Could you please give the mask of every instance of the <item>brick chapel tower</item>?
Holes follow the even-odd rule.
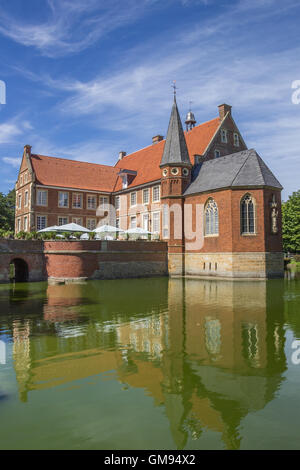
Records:
[[[176,97],[174,93],[174,100],[164,149],[160,165],[161,171],[161,185],[162,219],[162,230],[163,238],[168,240],[169,262],[172,269],[172,273],[180,275],[184,274],[184,192],[191,181],[191,173],[192,165],[190,160],[180,117],[176,101]]]

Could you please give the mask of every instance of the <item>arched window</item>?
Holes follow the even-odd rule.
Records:
[[[241,203],[241,233],[244,234],[248,234],[255,233],[255,206],[254,201],[251,195],[247,194],[242,198]]]
[[[218,208],[216,203],[213,199],[209,199],[205,207],[205,235],[218,235],[219,231],[219,227]]]

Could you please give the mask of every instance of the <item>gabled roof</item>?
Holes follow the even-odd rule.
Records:
[[[165,144],[165,140],[161,141],[124,157],[116,164],[116,168],[123,168],[137,171],[137,175],[128,186],[129,188],[159,180],[161,177],[161,171],[159,166],[162,158]],[[203,155],[205,152],[210,142],[220,125],[220,118],[216,118],[197,126],[188,132],[184,132],[186,142],[191,163],[194,164],[194,155]],[[122,182],[119,177],[115,187],[115,191],[118,191],[122,189]]]
[[[197,176],[184,193],[186,195],[226,188],[249,187],[262,187],[266,186],[275,188],[282,189],[281,185],[274,175],[254,149],[250,149],[215,159],[209,160],[202,163]]]
[[[191,165],[185,138],[179,113],[177,105],[176,100],[174,99],[166,139],[163,153],[160,165],[161,167],[167,164],[172,164],[179,165],[183,163]]]
[[[105,165],[96,164],[40,155],[31,154],[31,163],[36,176],[36,182],[46,186],[51,186],[100,191],[108,192],[112,192],[117,179],[117,174],[119,170],[117,168]]]
[[[88,190],[110,192],[122,190],[122,179],[118,174],[121,169],[138,173],[129,180],[128,187],[129,188],[150,183],[161,179],[160,163],[163,155],[166,141],[161,141],[126,156],[113,167],[106,165],[96,164],[61,158],[52,157],[35,154],[30,155],[31,164],[36,176],[36,182],[43,185]],[[221,122],[219,117],[197,126],[188,132],[184,132],[187,149],[192,165],[194,162],[194,154],[203,155],[212,139],[219,127]]]

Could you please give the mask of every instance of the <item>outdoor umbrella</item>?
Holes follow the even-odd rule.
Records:
[[[127,230],[126,233],[129,234],[133,234],[146,235],[151,234],[153,233],[140,227],[135,227],[137,228],[132,228]]]
[[[67,232],[82,232],[86,233],[91,232],[90,230],[82,226],[75,223],[70,223],[68,224],[67,224],[56,227],[56,231]]]
[[[57,231],[57,230],[59,227],[55,225],[53,226],[47,227],[38,231],[38,233],[45,232],[50,232]]]
[[[100,226],[93,230],[93,232],[97,233],[101,233],[110,232],[110,233],[117,232],[123,232],[125,231],[121,229],[110,225],[102,225],[104,226]]]

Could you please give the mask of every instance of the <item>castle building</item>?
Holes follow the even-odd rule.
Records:
[[[186,118],[186,131],[183,130],[175,95],[166,139],[159,135],[153,137],[151,145],[128,155],[122,150],[114,167],[33,154],[29,145],[25,146],[16,187],[16,211],[15,232],[38,230],[51,226],[74,222],[91,229],[108,222],[122,229],[142,227],[168,242],[169,272],[173,275],[191,275],[231,277],[268,277],[281,276],[283,272],[281,225],[281,185],[254,149],[248,149],[232,116],[231,106],[225,104],[219,105],[219,116],[198,126],[194,115],[190,110]]]

